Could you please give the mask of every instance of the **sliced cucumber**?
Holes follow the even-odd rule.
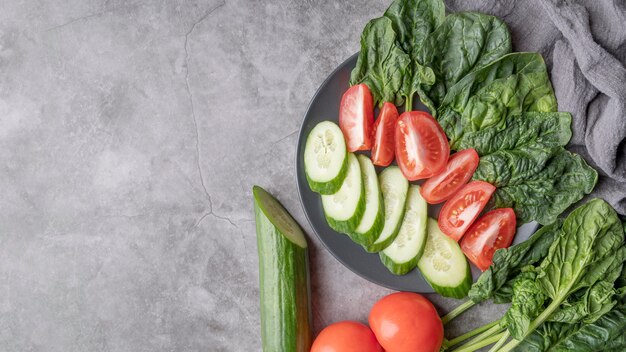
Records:
[[[418,266],[424,277],[436,292],[446,297],[462,298],[466,297],[472,283],[472,278],[469,264],[458,243],[442,233],[435,219],[428,218],[427,239],[423,254],[418,262]]]
[[[348,153],[348,170],[344,181],[340,188],[336,193],[329,195],[322,195],[321,198],[324,211],[329,226],[338,232],[346,234],[352,233],[357,227],[361,221],[365,210],[365,192],[358,159],[353,153]]]
[[[391,244],[379,253],[382,263],[393,273],[399,275],[403,275],[414,269],[423,252],[426,243],[427,211],[427,204],[420,192],[420,186],[414,185],[410,185],[408,192],[405,215],[397,236]]]
[[[260,187],[254,185],[253,190],[259,262],[261,329],[262,346],[264,351],[297,351],[304,352],[309,351],[312,341],[312,333],[308,263],[308,253],[306,239],[300,227],[280,203],[272,196]]]
[[[347,150],[344,137],[342,131],[335,123],[328,121],[324,121],[319,123],[312,129],[307,138],[305,146],[304,157],[304,167],[307,180],[309,185],[312,190],[321,194],[333,194],[337,192],[341,186],[346,176],[348,166],[347,157]]]
[[[363,181],[365,193],[365,211],[361,221],[353,233],[349,234],[353,241],[363,246],[369,246],[377,239],[382,230],[384,223],[384,212],[382,196],[379,185],[378,178],[375,168],[370,158],[364,155],[356,155],[359,163]]]
[[[394,240],[398,233],[405,213],[405,206],[409,184],[407,180],[403,175],[399,168],[395,166],[391,166],[386,168],[380,175],[379,182],[382,194],[384,207],[384,215],[385,219],[383,229],[375,242],[365,248],[369,252],[378,252],[384,249]]]

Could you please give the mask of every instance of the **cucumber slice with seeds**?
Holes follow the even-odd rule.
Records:
[[[436,292],[446,297],[462,298],[466,297],[472,283],[472,278],[469,264],[458,243],[442,233],[435,219],[429,218],[427,230],[428,233],[425,248],[423,254],[418,262],[418,266],[424,277]]]
[[[348,167],[347,156],[347,151],[344,137],[342,131],[335,123],[328,121],[324,121],[319,123],[312,129],[307,138],[304,153],[304,164],[305,174],[309,185],[312,190],[321,194],[334,194],[339,190],[346,176]]]
[[[405,215],[398,234],[394,241],[387,247],[379,253],[381,261],[391,272],[397,275],[403,275],[414,269],[423,252],[426,243],[427,209],[427,204],[420,192],[420,186],[412,185],[409,188],[407,197]]]
[[[379,185],[378,178],[375,168],[371,160],[366,155],[357,155],[363,179],[365,194],[365,211],[361,221],[353,233],[349,234],[353,241],[363,246],[369,246],[377,239],[381,232],[384,224],[384,212],[382,196]]]
[[[359,163],[357,157],[352,153],[348,153],[348,170],[344,181],[339,190],[335,194],[321,196],[322,203],[327,222],[331,228],[340,233],[349,234],[355,230],[361,221],[365,210],[365,193]]]
[[[379,175],[379,183],[381,190],[383,199],[385,220],[383,228],[379,236],[375,242],[365,248],[369,252],[378,252],[384,249],[394,240],[398,233],[405,213],[405,206],[409,184],[407,180],[397,166],[389,166]]]

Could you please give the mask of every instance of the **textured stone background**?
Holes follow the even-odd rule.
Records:
[[[309,231],[297,197],[294,170],[296,136],[305,108],[316,89],[331,70],[358,49],[358,37],[367,20],[382,13],[389,1],[169,1],[1,0],[0,5],[0,277],[0,351],[260,351],[257,252],[250,190],[255,183],[274,193]],[[350,273],[310,236],[315,331],[334,321],[349,319],[365,321],[371,305],[388,291]],[[466,315],[456,327],[488,321],[503,307],[485,306]],[[444,313],[458,303],[432,295],[432,299]]]

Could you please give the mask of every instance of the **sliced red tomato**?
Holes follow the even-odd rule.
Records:
[[[492,259],[495,251],[501,248],[508,248],[511,244],[516,231],[516,217],[512,208],[502,208],[490,211],[476,221],[468,230],[461,241],[461,247],[468,259],[484,272],[492,263]]]
[[[371,154],[371,158],[374,165],[383,166],[388,166],[393,162],[395,151],[394,134],[395,136],[395,126],[399,116],[396,106],[393,103],[385,102],[374,125],[373,144]]]
[[[359,150],[369,150],[372,146],[372,130],[374,121],[373,114],[373,102],[371,93],[368,87],[364,84],[359,84],[349,88],[342,97],[339,115],[339,125],[345,137],[348,150],[352,152]]]
[[[405,292],[397,292],[380,299],[373,307],[369,316],[369,323],[378,341],[387,352],[414,352],[418,351],[429,352],[439,352],[443,339],[443,325],[433,304],[423,296],[415,293]]]
[[[444,204],[439,214],[438,223],[442,232],[457,242],[473,223],[484,208],[495,190],[494,186],[486,182],[480,181],[472,181],[464,186]]]
[[[447,138],[442,128],[430,114],[420,111],[412,111],[403,113],[399,118],[395,130],[395,151],[397,163],[405,177],[411,181],[428,178],[441,171],[445,166],[448,160],[450,150]]]
[[[363,324],[355,321],[344,321],[331,324],[322,330],[313,343],[309,352],[383,352],[383,349],[376,339],[375,335],[370,328]]]
[[[436,175],[430,178],[424,183],[420,189],[421,194],[428,203],[433,204],[440,203],[448,199],[453,195],[467,183],[474,173],[479,163],[479,157],[474,149],[466,149],[453,154],[450,158],[444,170]]]

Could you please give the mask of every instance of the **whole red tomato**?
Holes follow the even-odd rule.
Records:
[[[443,339],[443,325],[433,304],[420,294],[405,292],[399,292],[383,297],[373,307],[369,316],[369,323],[378,341],[387,352],[439,352]]]
[[[311,348],[310,352],[384,352],[370,328],[361,323],[353,321],[341,321],[330,325],[322,330],[315,340]]]

